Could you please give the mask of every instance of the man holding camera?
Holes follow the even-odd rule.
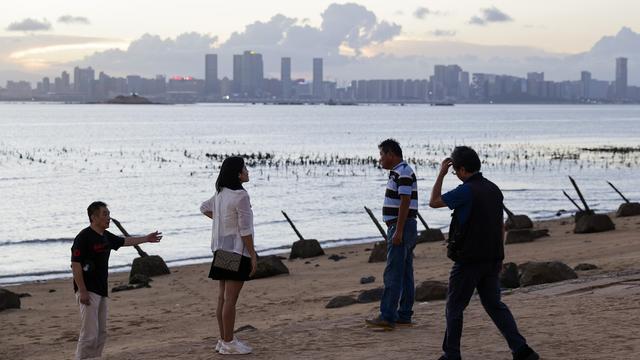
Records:
[[[515,360],[539,360],[539,355],[528,346],[525,339],[519,332],[515,321],[509,309],[500,299],[501,294],[499,279],[504,253],[503,241],[504,237],[503,195],[497,186],[482,176],[480,159],[474,150],[464,145],[455,148],[450,157],[443,160],[438,176],[432,189],[429,205],[433,208],[449,207],[453,212],[446,255],[454,261],[450,274],[446,308],[446,329],[443,345],[444,354],[439,360],[461,360],[460,345],[463,323],[463,314],[476,288],[484,308],[507,341]],[[450,169],[464,183],[443,195],[441,193],[443,180]]]

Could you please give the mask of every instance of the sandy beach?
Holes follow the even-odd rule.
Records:
[[[377,332],[364,326],[364,318],[378,311],[378,303],[358,304],[336,309],[325,309],[327,302],[336,295],[356,295],[363,290],[382,286],[383,263],[367,263],[371,243],[326,249],[327,256],[310,259],[283,260],[291,274],[247,282],[239,300],[236,327],[251,325],[256,329],[239,332],[238,336],[254,347],[254,353],[243,358],[252,359],[438,359],[444,329],[444,301],[415,303],[415,326],[387,332]],[[535,228],[548,228],[551,235],[529,243],[506,245],[506,261],[519,264],[528,261],[561,261],[572,267],[580,263],[597,264],[598,270],[578,271],[579,279],[506,291],[503,300],[512,309],[522,333],[544,359],[638,359],[640,350],[640,217],[615,218],[616,230],[602,233],[581,235],[573,233],[573,220],[569,218],[536,223]],[[218,333],[215,312],[217,282],[207,279],[208,264],[172,268],[172,274],[154,278],[150,288],[110,294],[108,338],[104,359],[214,359],[223,357],[213,352]],[[23,308],[0,311],[0,359],[69,359],[73,357],[79,328],[79,317],[71,282],[70,278],[8,287],[13,292],[31,294],[21,299]],[[508,347],[474,296],[466,312],[462,344],[463,358],[468,359],[512,359]],[[417,244],[414,263],[416,284],[427,280],[447,281],[450,265],[443,243]],[[110,288],[127,282],[128,272],[110,275]],[[360,285],[359,278],[371,275],[376,277],[375,283]],[[327,259],[333,253],[347,258],[336,262]]]

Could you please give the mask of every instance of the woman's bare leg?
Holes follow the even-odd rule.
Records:
[[[223,334],[224,334],[223,340],[227,342],[232,341],[235,323],[236,305],[239,295],[244,283],[243,281],[237,281],[227,280],[225,283],[224,301],[222,311]]]

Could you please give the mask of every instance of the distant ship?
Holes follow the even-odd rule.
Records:
[[[454,106],[455,104],[456,103],[448,102],[434,102],[429,105],[434,106]]]

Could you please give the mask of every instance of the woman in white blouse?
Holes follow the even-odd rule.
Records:
[[[216,250],[222,250],[242,255],[238,272],[215,267],[212,261],[209,277],[215,280],[219,280],[219,290],[216,314],[221,338],[216,345],[216,351],[222,354],[247,354],[253,351],[250,347],[236,338],[233,333],[234,329],[236,312],[236,303],[244,283],[255,273],[257,265],[257,258],[253,242],[253,216],[249,196],[242,184],[249,181],[249,174],[242,157],[229,157],[223,161],[215,186],[217,191],[213,197],[203,202],[200,208],[202,213],[213,220],[211,247],[215,257]]]

